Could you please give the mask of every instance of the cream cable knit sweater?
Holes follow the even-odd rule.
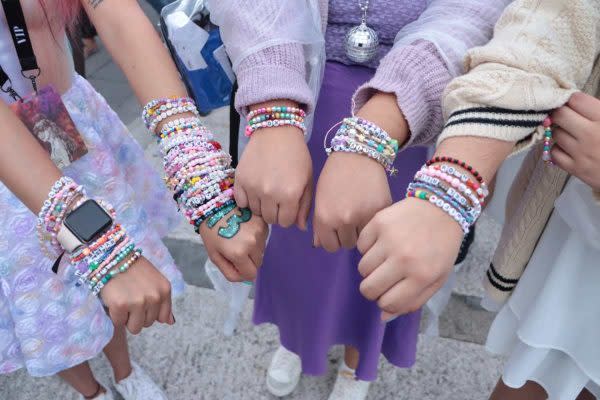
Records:
[[[490,297],[499,303],[505,302],[518,282],[531,256],[554,207],[554,200],[560,195],[569,176],[559,168],[547,168],[541,159],[541,130],[539,126],[550,110],[564,105],[573,93],[582,89],[588,93],[596,94],[600,77],[600,64],[596,61],[600,50],[600,0],[517,0],[507,8],[497,24],[494,37],[488,45],[469,51],[466,63],[468,74],[453,81],[445,91],[444,110],[447,124],[438,141],[457,136],[477,136],[517,142],[516,151],[529,148],[529,153],[513,185],[508,200],[506,222],[499,245],[487,275],[486,288]]]

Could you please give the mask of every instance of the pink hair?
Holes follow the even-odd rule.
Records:
[[[50,6],[55,7],[57,11],[57,15],[60,15],[64,20],[66,24],[70,24],[74,22],[77,18],[81,7],[80,0],[40,0],[44,6]]]

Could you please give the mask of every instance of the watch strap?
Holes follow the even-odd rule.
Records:
[[[69,228],[68,229],[63,223],[57,235],[57,239],[60,244],[66,252],[71,253],[84,244],[73,234]]]

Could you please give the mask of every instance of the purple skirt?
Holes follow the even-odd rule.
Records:
[[[360,361],[356,373],[360,380],[376,380],[379,356],[381,352],[393,364],[399,367],[409,367],[414,365],[420,318],[420,311],[399,318],[386,325],[380,321],[380,311],[375,303],[365,299],[358,290],[362,278],[356,269],[361,256],[357,250],[343,250],[333,254],[312,247],[312,232],[303,232],[296,228],[284,229],[274,226],[264,260],[256,285],[254,320],[255,324],[272,323],[278,326],[282,345],[301,357],[304,374],[319,375],[326,373],[328,367],[327,354],[331,346],[338,344],[354,346],[360,353]],[[309,144],[316,182],[327,158],[323,145],[323,137],[331,126],[350,115],[351,98],[356,89],[371,78],[375,71],[367,67],[348,66],[328,61],[316,111],[314,129]],[[389,181],[395,202],[403,198],[407,186],[420,166],[426,161],[427,152],[426,148],[412,148],[403,152],[395,163],[400,173]]]

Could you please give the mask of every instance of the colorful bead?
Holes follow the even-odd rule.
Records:
[[[548,117],[543,120],[544,134],[544,142],[543,147],[542,160],[548,165],[553,165],[552,157],[551,156],[551,152],[553,145],[552,119]]]
[[[373,159],[379,163],[392,175],[395,170],[393,166],[398,150],[398,142],[390,137],[389,134],[375,124],[362,118],[355,117],[343,119],[341,125],[328,148],[326,145],[325,149],[328,155],[334,152],[351,152],[365,155]],[[327,142],[327,134],[324,141]]]

